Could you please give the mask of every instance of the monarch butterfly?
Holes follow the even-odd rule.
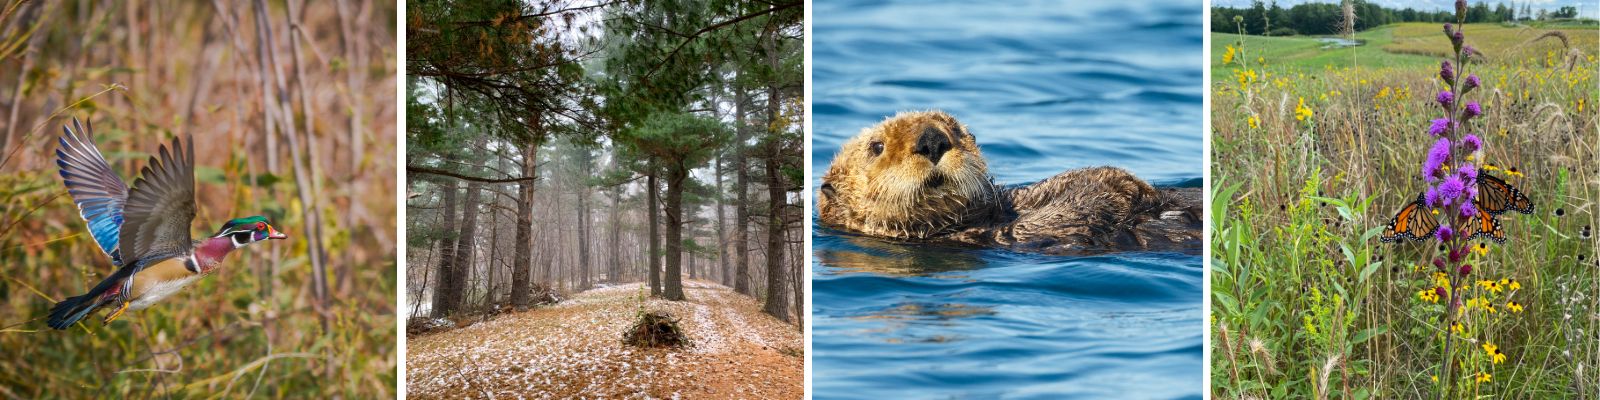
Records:
[[[1506,240],[1506,236],[1501,224],[1486,208],[1478,208],[1476,215],[1469,219],[1465,226],[1461,227],[1460,231],[1462,236],[1468,239],[1479,237],[1484,237],[1499,243],[1504,243]]]
[[[1420,193],[1415,200],[1400,210],[1387,226],[1380,239],[1383,242],[1393,242],[1403,238],[1408,238],[1414,240],[1422,240],[1432,237],[1440,226],[1430,213],[1422,195]]]
[[[1475,205],[1491,214],[1498,215],[1508,211],[1516,211],[1526,214],[1534,213],[1534,208],[1529,199],[1517,189],[1501,179],[1485,173],[1479,173],[1477,178],[1478,192]]]

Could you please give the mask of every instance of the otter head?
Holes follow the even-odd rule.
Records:
[[[906,239],[924,239],[953,231],[992,212],[998,193],[986,170],[985,163],[973,137],[959,121],[940,111],[901,113],[863,131],[843,145],[823,178],[817,202],[820,221],[826,226],[870,235]]]

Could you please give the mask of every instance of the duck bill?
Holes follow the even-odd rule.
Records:
[[[270,226],[268,226],[269,236],[268,234],[268,239],[272,239],[277,240],[285,239],[288,237],[285,233],[281,232]]]

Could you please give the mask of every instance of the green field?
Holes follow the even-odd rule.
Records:
[[[1437,67],[1439,60],[1450,48],[1438,25],[1426,23],[1406,23],[1389,25],[1355,34],[1355,39],[1364,44],[1351,47],[1331,47],[1313,36],[1273,37],[1217,33],[1212,33],[1211,63],[1213,81],[1232,80],[1232,73],[1221,61],[1228,45],[1236,45],[1242,39],[1249,50],[1246,63],[1259,66],[1310,69],[1357,66],[1371,69]],[[1479,49],[1494,60],[1518,59],[1523,60],[1530,56],[1542,56],[1546,51],[1560,48],[1559,40],[1547,39],[1529,43],[1548,30],[1523,27],[1509,27],[1492,24],[1469,24],[1465,30]],[[1562,28],[1574,48],[1593,49],[1597,47],[1596,28]]]

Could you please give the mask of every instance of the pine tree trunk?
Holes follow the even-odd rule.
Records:
[[[656,170],[652,170],[651,174],[647,176],[648,208],[648,217],[650,221],[649,236],[649,251],[648,256],[650,260],[648,273],[650,282],[652,296],[658,296],[662,295],[660,262],[661,256],[658,229],[660,219],[658,213],[658,198]]]
[[[468,182],[462,205],[462,222],[455,255],[457,259],[454,266],[450,290],[454,295],[450,301],[452,311],[458,311],[463,303],[468,290],[467,284],[474,262],[475,254],[475,235],[477,228],[478,207],[480,202],[481,183],[473,182]]]
[[[745,115],[744,105],[747,97],[742,89],[736,89],[735,103],[736,137],[733,150],[735,156],[733,164],[737,170],[735,174],[736,182],[733,189],[737,191],[734,230],[735,252],[733,261],[736,269],[734,290],[740,294],[752,295],[748,265],[749,261],[749,207],[748,188],[750,184],[747,165]],[[735,73],[737,82],[739,73]]]
[[[724,199],[722,158],[719,154],[715,162],[716,190],[716,212],[717,256],[719,271],[719,282],[725,286],[732,286],[730,265],[727,255],[727,238],[725,230]]]
[[[681,201],[684,181],[687,176],[687,170],[681,164],[671,166],[668,173],[667,188],[665,203],[666,213],[666,235],[665,239],[666,263],[663,293],[663,297],[668,300],[679,301],[685,298],[682,289],[682,231],[683,225]]]
[[[579,249],[579,283],[578,290],[583,290],[590,287],[592,270],[590,263],[590,249],[589,245],[590,229],[590,215],[588,187],[581,183],[577,189],[579,210],[578,220],[579,235],[578,239]],[[585,179],[589,172],[589,168],[587,164],[581,168],[583,169]]]
[[[532,244],[533,207],[536,181],[524,181],[519,183],[519,195],[517,213],[517,226],[514,245],[515,251],[512,276],[513,286],[511,303],[515,306],[525,306],[529,303],[531,292],[530,278],[532,258]],[[523,152],[522,174],[526,177],[537,176],[537,143],[529,143]]]
[[[620,203],[621,198],[620,191],[620,186],[612,189],[611,222],[611,236],[610,245],[608,249],[609,255],[609,261],[607,277],[607,281],[613,283],[621,283],[620,276],[621,269],[619,257],[621,250],[621,239],[620,232],[621,228]]]
[[[768,246],[766,257],[767,271],[767,291],[765,311],[781,320],[788,320],[787,306],[783,294],[785,273],[782,267],[784,248],[783,242],[785,205],[787,200],[781,167],[782,158],[781,149],[781,132],[775,130],[780,114],[780,96],[778,82],[774,81],[768,84],[767,114],[768,118],[767,159],[765,165],[765,170],[768,180],[769,207]],[[769,65],[777,69],[777,54],[776,31],[769,30],[764,40]]]
[[[435,275],[437,280],[433,294],[431,313],[433,317],[445,317],[454,311],[450,301],[459,295],[448,292],[452,286],[450,281],[454,274],[456,258],[455,253],[456,246],[454,240],[443,239],[439,247],[440,253],[438,269]],[[441,231],[451,233],[456,232],[457,194],[458,182],[452,179],[445,178],[440,180],[443,200],[443,214]]]

